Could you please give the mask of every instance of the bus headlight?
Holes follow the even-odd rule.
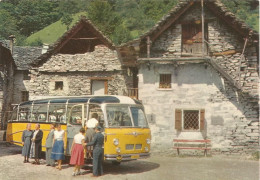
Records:
[[[146,143],[149,144],[151,144],[151,140],[150,139],[146,139]]]
[[[119,140],[115,138],[114,140],[113,138],[113,143],[116,147],[119,143]]]
[[[117,147],[116,150],[117,153],[120,153],[121,151],[120,147]]]
[[[149,150],[149,149],[150,148],[146,147],[144,148],[147,153]]]

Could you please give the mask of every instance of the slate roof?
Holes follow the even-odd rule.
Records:
[[[13,51],[13,58],[17,67],[17,70],[29,70],[31,66],[42,53],[42,48],[40,47],[30,47],[14,46]]]
[[[239,32],[243,37],[248,36],[249,32],[253,33],[252,34],[253,39],[259,39],[259,34],[251,28],[242,20],[237,17],[225,7],[225,5],[219,0],[204,0],[204,8],[208,8],[216,13],[216,16],[220,17],[223,21],[226,21],[229,25],[233,27],[234,31],[239,31]],[[182,13],[185,13],[181,11],[188,6],[193,4],[196,2],[200,4],[201,0],[180,0],[178,4],[171,9],[168,14],[167,14],[159,21],[148,31],[142,35],[138,38],[121,45],[121,47],[131,45],[135,43],[140,41],[148,36],[152,36],[160,31],[167,23],[170,19],[177,17]],[[176,21],[172,22],[173,23]]]
[[[33,64],[42,53],[42,47],[21,46],[14,46],[13,49],[13,55],[12,55],[16,66],[17,68],[17,70],[29,70],[31,66],[31,64]],[[0,45],[8,49],[10,49],[9,43],[10,45],[10,40],[0,40]]]

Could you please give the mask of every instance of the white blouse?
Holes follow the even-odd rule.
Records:
[[[55,130],[54,133],[54,139],[57,140],[63,140],[64,132],[65,134],[64,130],[59,131]]]
[[[74,143],[78,144],[82,144],[82,140],[86,139],[85,138],[84,135],[83,135],[80,133],[79,133],[75,135],[74,138]]]

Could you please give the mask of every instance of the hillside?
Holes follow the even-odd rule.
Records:
[[[85,15],[109,38],[116,44],[118,45],[138,37],[152,27],[177,4],[181,0],[79,0],[62,1],[38,0],[7,0],[3,1],[0,1],[0,39],[7,39],[11,34],[16,36],[16,45],[25,46],[23,45],[37,46],[42,45],[42,43],[50,44],[54,42],[70,27],[77,21],[79,15]],[[255,30],[259,31],[259,0],[221,0],[229,10]]]
[[[64,34],[67,30],[67,29],[66,25],[62,24],[61,20],[60,20],[56,22],[35,33],[28,37],[25,41],[26,44],[30,45],[34,45],[34,42],[36,45],[37,41],[39,43],[51,44],[53,43]],[[86,12],[82,12],[74,15],[73,16],[73,20],[69,27],[72,27],[77,21],[81,15],[85,15],[85,17],[87,13]]]

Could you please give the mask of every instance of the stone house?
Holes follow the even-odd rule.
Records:
[[[31,65],[42,53],[42,49],[44,48],[38,47],[26,47],[14,46],[13,49],[13,58],[17,67],[14,76],[13,95],[12,94],[13,99],[12,103],[14,104],[18,104],[22,102],[30,100],[29,99],[30,79],[29,71],[31,67]]]
[[[95,95],[109,94],[120,95],[127,95],[127,87],[132,87],[132,76],[128,75],[127,71],[122,64],[118,50],[113,43],[100,32],[89,20],[82,16],[81,19],[54,44],[49,47],[48,51],[35,60],[30,71],[30,86],[29,93],[30,99],[36,99],[57,96],[72,96]]]
[[[120,47],[124,53],[123,58],[132,55],[132,60],[138,65],[138,88],[139,98],[144,104],[152,132],[152,143],[155,150],[173,151],[173,139],[211,139],[212,152],[219,153],[229,153],[236,154],[257,152],[259,145],[258,81],[259,79],[258,70],[258,34],[227,10],[219,0],[205,0],[202,7],[200,0],[183,0],[149,31],[138,39],[127,43]]]
[[[16,69],[16,66],[12,57],[11,52],[9,49],[0,43],[0,129],[4,129],[6,125],[7,124],[4,124],[6,116],[7,116],[7,112],[11,110],[12,97],[13,87],[14,77],[14,73]]]

